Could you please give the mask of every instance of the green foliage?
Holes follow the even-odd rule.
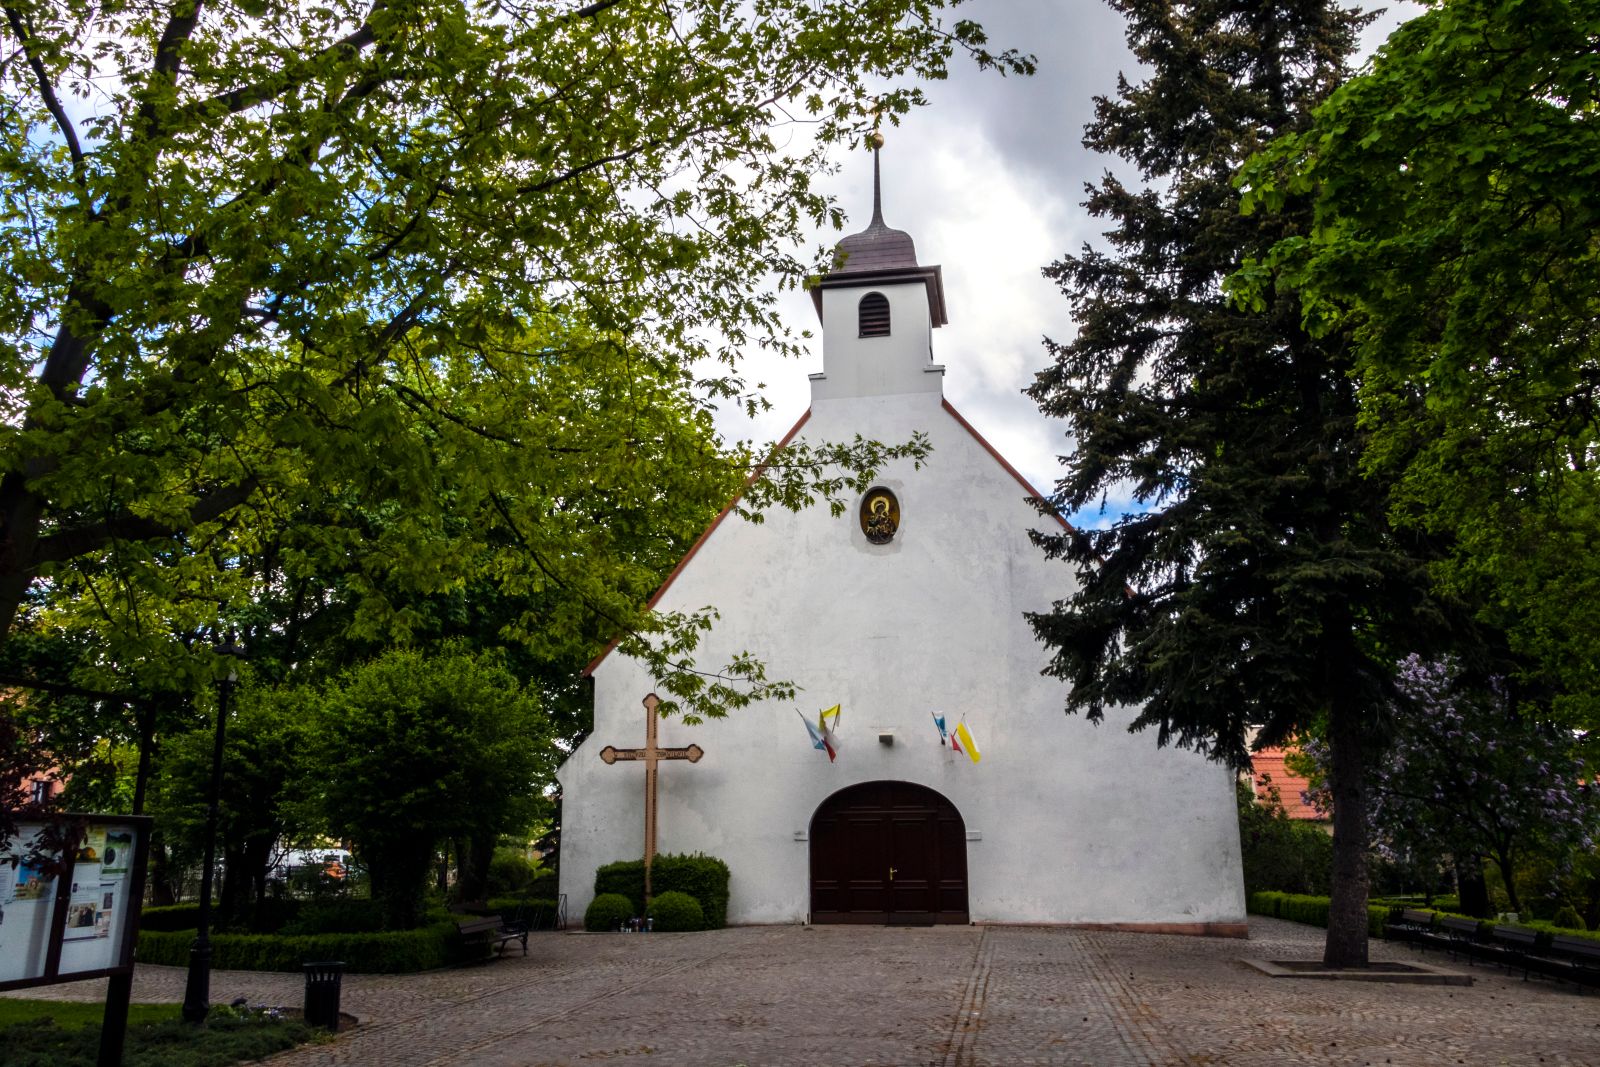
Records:
[[[652,888],[656,894],[674,891],[683,892],[700,902],[704,910],[706,928],[719,929],[725,926],[730,873],[726,864],[718,858],[697,854],[663,854],[656,857],[652,866]],[[637,861],[619,861],[597,868],[595,879],[595,893],[618,893],[633,902],[635,916],[643,910],[644,872],[642,859]]]
[[[637,916],[639,911],[626,895],[618,893],[609,892],[597,894],[584,913],[584,930],[591,932],[616,931],[624,923]]]
[[[1259,914],[1325,928],[1329,925],[1330,898],[1326,896],[1298,894],[1273,891],[1260,891],[1247,894],[1247,911],[1252,914]],[[1366,927],[1368,936],[1382,938],[1393,911],[1387,904],[1369,903],[1366,909],[1367,919]]]
[[[313,1039],[313,1031],[298,1020],[273,1019],[257,1012],[223,1006],[213,1007],[204,1027],[195,1027],[176,1018],[176,1006],[159,1006],[160,1015],[173,1017],[158,1020],[149,1018],[148,1006],[132,1005],[123,1061],[125,1067],[224,1067],[242,1062],[254,1062]],[[0,1048],[4,1048],[7,1067],[93,1067],[98,1061],[100,1005],[89,1005],[95,1016],[90,1025],[74,1023],[56,1024],[48,1017],[0,1027]],[[62,1005],[61,1015],[71,1019],[77,1012]]]
[[[495,834],[522,821],[518,808],[552,772],[556,750],[544,740],[546,727],[535,696],[492,657],[453,647],[433,656],[399,649],[351,672],[326,693],[318,743],[323,755],[322,804],[331,831],[354,838],[371,874],[373,898],[382,901],[388,927],[401,930],[416,923],[423,907],[423,886],[439,839]]]
[[[1596,467],[1600,305],[1592,282],[1600,266],[1600,184],[1595,181],[1600,135],[1594,120],[1600,76],[1600,4],[1592,0],[1456,0],[1436,4],[1395,31],[1365,72],[1349,81],[1316,110],[1313,121],[1270,145],[1241,175],[1245,206],[1274,213],[1308,195],[1316,224],[1273,248],[1233,281],[1236,292],[1258,301],[1273,282],[1301,293],[1307,328],[1350,336],[1370,472],[1399,482],[1391,512],[1398,521],[1449,546],[1449,555],[1432,568],[1439,587],[1476,605],[1480,619],[1509,635],[1513,650],[1530,659],[1523,684],[1549,692],[1570,722],[1600,723],[1600,560],[1590,548],[1600,516],[1600,471]]]
[[[48,1019],[61,1029],[74,1029],[80,1027],[99,1027],[103,1014],[103,1003],[97,1002],[34,1000],[7,997],[0,999],[0,1030],[20,1022]],[[179,1018],[180,1006],[176,1004],[148,1004],[134,1003],[129,1005],[129,1022],[131,1026],[164,1021]]]
[[[1077,331],[1070,341],[1048,342],[1051,358],[1028,392],[1075,444],[1049,502],[1063,515],[1090,508],[1109,494],[1129,494],[1141,507],[1106,529],[1072,529],[1035,536],[1048,555],[1071,563],[1077,580],[1051,609],[1028,617],[1051,656],[1046,673],[1065,682],[1065,708],[1099,722],[1110,710],[1131,715],[1130,727],[1240,767],[1248,766],[1247,730],[1257,725],[1256,745],[1276,745],[1324,719],[1343,761],[1335,790],[1335,916],[1326,947],[1330,960],[1365,963],[1360,909],[1366,896],[1360,780],[1363,755],[1380,735],[1390,647],[1411,648],[1439,621],[1413,545],[1395,540],[1386,518],[1386,486],[1364,476],[1348,354],[1339,337],[1319,338],[1303,328],[1299,299],[1288,289],[1272,290],[1250,307],[1231,306],[1220,285],[1248,259],[1312,225],[1308,205],[1294,200],[1269,222],[1241,215],[1232,172],[1260,143],[1303,120],[1345,74],[1364,16],[1330,0],[1112,0],[1129,19],[1128,38],[1142,81],[1120,80],[1116,96],[1099,99],[1084,145],[1137,166],[1145,187],[1131,187],[1109,170],[1084,202],[1090,216],[1106,221],[1104,242],[1045,268],[1065,294]]]
[[[197,903],[183,903],[174,905],[143,908],[140,914],[140,930],[163,932],[182,930],[193,930],[197,927],[199,907]]]
[[[1529,920],[1518,924],[1538,929],[1550,937],[1557,936],[1577,937],[1589,940],[1600,941],[1600,931],[1586,930],[1582,924],[1572,927],[1563,926],[1554,922],[1538,920]]]
[[[1587,931],[1588,928],[1583,919],[1570,904],[1560,907],[1551,918],[1550,923],[1552,927],[1578,931]]]
[[[538,873],[538,867],[518,851],[511,849],[497,849],[491,860],[488,871],[487,892],[489,896],[519,895],[528,893]]]
[[[417,929],[368,933],[334,933],[298,935],[217,933],[212,935],[213,967],[220,970],[299,971],[303,962],[319,960],[344,960],[352,973],[408,973],[439,968],[462,959],[461,939],[455,920],[445,919]],[[140,931],[138,953],[140,963],[186,967],[194,935],[189,931]]]
[[[1332,838],[1320,827],[1289,819],[1276,794],[1270,797],[1271,803],[1260,803],[1247,782],[1239,781],[1236,787],[1243,873],[1246,891],[1271,890],[1293,893],[1324,894],[1329,890],[1332,854]]]
[[[300,908],[296,917],[276,932],[285,935],[303,935],[333,933],[367,933],[378,932],[384,928],[384,914],[381,901],[366,899],[344,899],[311,902]]]
[[[530,930],[554,930],[557,918],[558,902],[554,899],[521,896],[493,897],[486,901],[485,907],[488,912],[506,917],[514,915],[529,923]]]
[[[946,0],[887,0],[859,18],[804,0],[587,5],[535,0],[508,16],[492,5],[296,4],[283,0],[177,9],[18,0],[14,61],[0,67],[8,118],[0,169],[0,515],[0,642],[34,579],[46,579],[53,615],[99,632],[104,663],[195,692],[220,673],[201,637],[244,620],[269,678],[300,669],[330,634],[381,646],[474,617],[477,591],[498,589],[507,601],[472,619],[546,664],[626,632],[686,714],[712,714],[754,694],[785,691],[747,657],[699,674],[687,665],[709,613],[653,617],[644,605],[666,555],[767,449],[720,443],[709,423],[714,399],[765,400],[737,371],[742,350],[800,350],[777,316],[777,290],[797,286],[812,267],[794,254],[815,224],[841,221],[811,178],[885,112],[892,120],[924,101],[911,82],[942,77],[955,53],[1006,71],[1031,71],[1030,59],[990,49],[976,23],[941,20]],[[796,447],[746,499],[750,507],[832,496],[881,446]],[[806,138],[774,132],[774,122],[804,122]]]
[[[653,930],[663,932],[695,931],[705,929],[707,924],[700,902],[688,894],[677,891],[668,891],[654,895],[647,915],[654,919]]]
[[[224,902],[234,905],[220,920],[264,928],[272,925],[260,896],[273,854],[282,839],[299,840],[310,834],[319,816],[311,802],[311,780],[320,770],[312,766],[313,732],[319,709],[314,695],[307,690],[256,690],[237,691],[230,702],[218,820],[219,854],[226,863],[235,890]],[[184,855],[199,856],[203,851],[215,726],[209,725],[164,739],[149,809],[156,818],[164,842]],[[246,909],[252,901],[262,907],[257,911]]]

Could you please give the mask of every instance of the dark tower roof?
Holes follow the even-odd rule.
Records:
[[[919,281],[927,286],[931,322],[935,328],[947,322],[940,266],[918,266],[913,239],[906,232],[888,227],[882,218],[879,150],[874,148],[874,195],[872,220],[864,231],[843,238],[836,246],[833,270],[808,284],[820,320],[822,313],[822,289],[860,287]]]
[[[887,227],[882,216],[879,152],[874,150],[874,188],[873,215],[867,230],[845,237],[836,245],[833,274],[853,273],[891,269],[917,268],[917,262],[913,239],[907,232]]]

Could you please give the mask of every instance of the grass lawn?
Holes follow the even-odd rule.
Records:
[[[214,1006],[205,1026],[197,1029],[181,1022],[179,1005],[133,1004],[130,1008],[130,1021],[124,1053],[124,1067],[217,1067],[256,1060],[313,1038],[315,1032],[297,1020],[276,1020],[256,1013]],[[94,1067],[97,1056],[103,1005],[99,1003],[43,1001],[0,998],[0,1057],[7,1067]]]

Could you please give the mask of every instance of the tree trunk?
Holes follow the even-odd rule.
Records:
[[[1366,779],[1366,746],[1357,709],[1344,698],[1335,696],[1331,709],[1328,735],[1333,816],[1333,849],[1330,909],[1323,961],[1330,968],[1356,968],[1368,966]]]
[[[1521,908],[1515,885],[1515,876],[1514,863],[1509,855],[1501,854],[1496,856],[1496,864],[1501,874],[1508,900],[1508,910],[1514,912],[1521,913]]]
[[[488,890],[488,872],[497,838],[491,834],[477,834],[464,839],[457,839],[455,843],[458,862],[457,899],[462,903],[480,904],[486,899]]]
[[[1460,910],[1466,915],[1478,918],[1491,917],[1491,906],[1485,880],[1482,873],[1480,857],[1471,856],[1458,859],[1455,864]]]
[[[149,882],[151,906],[167,906],[177,903],[177,898],[173,890],[168,850],[159,839],[159,832],[152,832],[152,839],[149,852]]]
[[[235,849],[225,849],[220,874],[220,888],[213,920],[216,926],[242,927],[245,912],[244,889],[247,881],[246,860],[243,852]]]

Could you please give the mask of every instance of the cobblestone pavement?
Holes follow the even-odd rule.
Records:
[[[1309,959],[1320,953],[1321,930],[1252,917],[1250,941],[1016,927],[755,927],[696,934],[534,936],[527,958],[512,954],[485,967],[410,976],[346,976],[342,1006],[363,1024],[326,1044],[303,1047],[271,1060],[274,1067],[373,1066],[583,1067],[590,1064],[779,1067],[979,1067],[1171,1065],[1393,1065],[1600,1065],[1600,997],[1546,980],[1528,981],[1478,966],[1472,988],[1272,979],[1246,968],[1238,958]],[[213,999],[298,1005],[299,976],[220,971],[213,978]],[[141,1001],[180,1000],[184,976],[180,969],[151,967],[140,970],[134,996]],[[57,987],[49,995],[98,999],[99,983]],[[1406,959],[1412,950],[1374,941],[1374,959]]]

